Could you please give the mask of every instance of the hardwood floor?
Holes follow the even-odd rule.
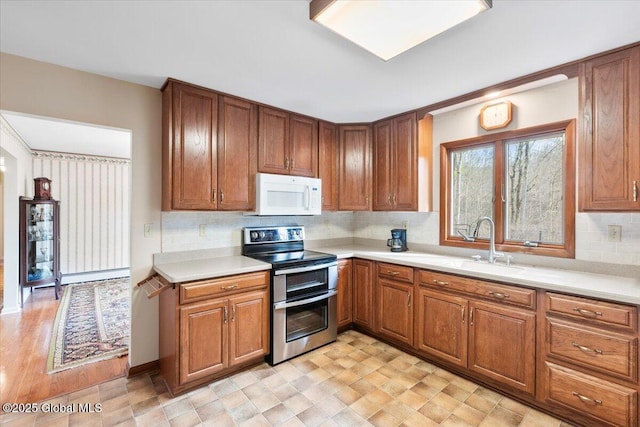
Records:
[[[49,375],[46,370],[51,334],[55,317],[60,300],[55,300],[53,287],[41,289],[34,289],[32,295],[25,303],[22,312],[0,315],[0,402],[19,403],[33,403],[79,390],[124,376],[126,369],[127,357],[123,357],[90,364]]]

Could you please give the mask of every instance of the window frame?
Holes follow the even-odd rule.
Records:
[[[450,235],[451,223],[450,213],[451,187],[451,175],[450,152],[459,149],[485,145],[494,145],[494,180],[493,206],[495,229],[495,247],[499,251],[568,258],[575,258],[576,173],[575,142],[575,119],[510,131],[493,133],[473,138],[443,143],[440,147],[440,245],[487,250],[489,239],[478,238],[473,242],[465,242],[461,236]],[[565,173],[564,180],[564,245],[540,243],[538,247],[527,247],[520,243],[505,241],[505,204],[501,197],[502,185],[507,185],[505,164],[506,158],[506,142],[514,139],[530,137],[552,132],[565,132],[565,146],[563,164]]]

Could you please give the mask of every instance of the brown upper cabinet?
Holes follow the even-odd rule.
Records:
[[[337,172],[338,166],[337,129],[336,125],[326,122],[320,121],[319,126],[318,159],[318,176],[322,181],[322,211],[336,211],[338,207]]]
[[[631,48],[592,59],[580,64],[580,117],[581,125],[579,153],[580,186],[579,211],[640,211],[640,46]]]
[[[373,160],[374,170],[373,210],[394,211],[392,210],[407,211],[417,210],[418,194],[418,170],[417,122],[415,113],[410,113],[396,118],[382,121],[374,124]]]
[[[163,135],[162,210],[250,210],[254,208],[257,140],[257,114],[255,105],[243,100],[219,95],[212,91],[170,80],[163,90]]]
[[[355,211],[371,209],[371,125],[344,125],[339,127],[338,159],[338,210]]]
[[[258,172],[314,177],[318,176],[318,121],[309,117],[293,114],[280,110],[261,106],[259,110],[259,137]]]

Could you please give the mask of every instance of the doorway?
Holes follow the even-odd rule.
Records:
[[[4,281],[2,318],[3,340],[16,340],[16,347],[8,350],[12,355],[2,354],[1,360],[21,360],[21,366],[2,370],[11,374],[3,380],[2,393],[3,401],[11,401],[28,396],[27,401],[37,401],[79,389],[123,375],[126,368],[126,357],[47,375],[48,342],[60,300],[55,300],[53,287],[24,291],[25,307],[21,312],[19,304],[18,218],[18,196],[33,196],[33,178],[43,176],[52,180],[52,197],[60,202],[60,269],[63,285],[129,275],[130,259],[130,229],[131,169],[130,165],[131,131],[5,111],[0,111],[0,120],[2,127],[2,146],[0,154],[4,159],[5,169],[0,187],[3,207],[0,211],[2,251]],[[57,384],[57,387],[43,387],[42,384]],[[21,339],[26,332],[32,339]]]

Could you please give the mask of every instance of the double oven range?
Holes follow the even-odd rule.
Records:
[[[270,353],[266,361],[274,365],[336,340],[337,334],[337,256],[304,249],[304,226],[288,226],[286,227],[248,227],[243,229],[242,254],[271,264],[271,316]]]

